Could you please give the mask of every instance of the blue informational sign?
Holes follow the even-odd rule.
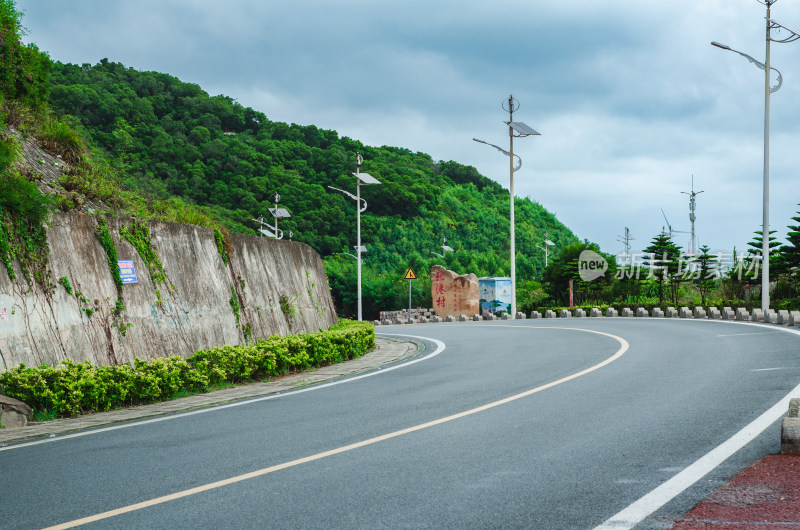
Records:
[[[118,265],[123,285],[124,284],[133,284],[138,283],[138,281],[135,270],[132,260],[118,260]]]
[[[505,277],[483,277],[479,279],[479,292],[481,313],[484,317],[495,313],[504,312],[510,314],[511,298],[511,278]]]

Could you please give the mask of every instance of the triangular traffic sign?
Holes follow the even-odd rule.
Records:
[[[409,268],[404,278],[402,279],[406,280],[410,280],[417,279],[417,277],[414,272],[411,268]]]

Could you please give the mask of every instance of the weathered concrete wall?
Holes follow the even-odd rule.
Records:
[[[247,339],[323,330],[338,320],[319,255],[306,244],[231,233],[231,258],[227,267],[218,250],[212,229],[197,226],[155,222],[148,223],[153,245],[167,275],[167,284],[155,285],[142,258],[128,241],[120,237],[120,229],[132,222],[127,219],[109,219],[109,226],[120,260],[132,259],[139,282],[123,286],[124,311],[115,316],[113,311],[118,297],[105,252],[95,235],[96,220],[89,215],[56,214],[48,230],[51,290],[37,285],[30,290],[17,266],[17,279],[12,282],[5,270],[0,271],[0,371],[19,365],[57,364],[66,357],[99,365],[132,362],[135,357],[147,359],[173,355],[188,357],[199,349],[228,344],[241,344]],[[70,295],[58,279],[66,276],[74,291],[85,299]],[[238,325],[231,300],[238,302]]]

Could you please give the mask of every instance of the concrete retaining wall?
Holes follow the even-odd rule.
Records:
[[[167,283],[155,286],[145,264],[133,246],[119,235],[121,228],[132,221],[125,219],[110,219],[109,226],[120,261],[132,258],[139,283],[123,286],[124,311],[117,317],[113,312],[118,296],[109,268],[106,254],[95,235],[96,219],[87,215],[56,214],[48,230],[51,290],[37,285],[30,290],[16,264],[17,278],[13,283],[4,269],[0,271],[0,371],[23,363],[28,366],[58,363],[67,357],[100,365],[132,362],[135,357],[146,359],[175,355],[187,357],[199,349],[245,342],[245,337],[258,338],[326,329],[337,320],[321,259],[307,244],[231,233],[231,258],[227,267],[218,250],[212,229],[197,226],[155,222],[148,223],[153,245],[167,275]],[[81,292],[85,302],[68,292],[58,280],[66,276],[74,292]],[[238,324],[231,301],[238,303]]]

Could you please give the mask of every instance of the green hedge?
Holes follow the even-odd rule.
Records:
[[[224,346],[198,351],[187,359],[176,356],[146,361],[135,359],[133,366],[123,365],[95,367],[87,361],[78,364],[69,358],[58,367],[43,366],[29,369],[23,365],[0,374],[0,389],[5,395],[21,400],[33,408],[35,416],[58,417],[73,417],[88,412],[109,410],[122,407],[163,401],[190,394],[202,393],[222,384],[257,381],[314,367],[327,365],[358,357],[372,350],[375,345],[374,326],[369,322],[344,321],[326,331],[284,337],[274,336],[249,344],[237,346]]]

